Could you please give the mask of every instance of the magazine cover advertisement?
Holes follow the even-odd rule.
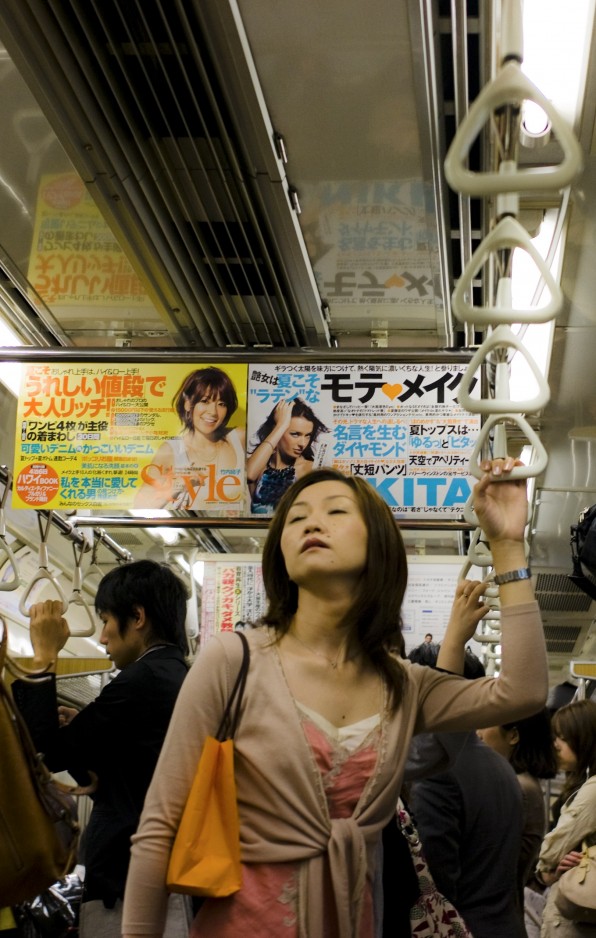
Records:
[[[25,365],[17,413],[17,444],[15,453],[13,507],[50,508],[189,509],[208,513],[245,514],[247,510],[245,474],[246,364],[211,365],[106,363],[80,364]]]
[[[480,417],[464,410],[457,402],[457,394],[466,369],[463,364],[285,364],[249,366],[247,433],[247,481],[252,515],[271,515],[281,495],[295,479],[319,466],[330,465],[347,474],[358,475],[374,486],[398,517],[418,516],[454,518],[460,516],[475,481],[469,474],[468,462],[480,430]]]

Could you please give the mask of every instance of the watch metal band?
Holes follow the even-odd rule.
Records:
[[[506,572],[501,574],[495,575],[494,582],[496,585],[500,585],[521,580],[531,579],[531,570],[529,567],[525,567],[515,570]]]

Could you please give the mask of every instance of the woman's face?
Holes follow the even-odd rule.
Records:
[[[555,734],[554,741],[554,747],[556,751],[559,769],[566,772],[572,771],[577,768],[578,759],[575,753],[567,742],[561,737]]]
[[[345,484],[339,481],[328,480],[309,485],[297,494],[296,499],[290,508],[282,532],[280,545],[289,577],[298,585],[307,585],[317,579],[323,578],[324,582],[330,584],[332,579],[345,581],[347,586],[352,586],[360,577],[366,565],[367,557],[368,531],[354,492]]]
[[[300,456],[308,446],[312,437],[314,430],[314,423],[303,417],[292,417],[288,428],[282,437],[278,445],[279,452],[286,457],[295,460]]]
[[[195,402],[194,405],[190,402],[185,403],[185,411],[191,415],[193,430],[205,436],[209,436],[219,429],[225,421],[227,417],[228,409],[224,401],[217,395],[213,396],[207,394]]]

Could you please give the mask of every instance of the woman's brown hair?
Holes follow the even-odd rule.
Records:
[[[567,776],[565,784],[559,799],[561,805],[590,777],[596,774],[596,702],[586,699],[571,702],[557,710],[552,718],[552,727],[554,735],[565,741],[573,752],[577,760],[577,765]]]
[[[232,415],[238,407],[238,400],[235,388],[229,376],[219,368],[213,367],[206,367],[192,372],[186,376],[172,400],[172,404],[181,421],[187,430],[193,431],[193,420],[192,411],[196,403],[204,398],[213,398],[221,400],[225,404],[227,411],[225,417],[215,434],[218,439],[226,435],[228,422]]]
[[[367,559],[353,603],[345,621],[364,654],[385,678],[393,692],[393,707],[400,705],[406,671],[389,651],[402,647],[401,632],[401,609],[407,582],[407,559],[402,536],[388,506],[370,484],[357,477],[344,475],[333,468],[316,469],[297,480],[280,499],[271,523],[264,547],[262,562],[264,584],[268,600],[268,607],[262,621],[275,629],[280,637],[288,631],[298,603],[298,587],[289,579],[281,549],[281,537],[289,510],[299,493],[311,485],[327,481],[339,481],[353,491],[368,532]]]
[[[554,778],[557,771],[557,765],[556,752],[553,745],[551,721],[549,710],[545,707],[540,711],[529,717],[501,725],[503,730],[517,729],[518,735],[518,740],[513,749],[510,762],[516,774],[527,773],[537,778],[544,779]]]

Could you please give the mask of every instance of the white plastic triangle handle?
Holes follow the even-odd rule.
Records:
[[[471,564],[481,567],[493,567],[493,560],[491,551],[483,531],[479,526],[474,532],[467,553],[468,558]]]
[[[0,581],[0,591],[11,591],[17,589],[20,584],[20,579],[16,557],[10,546],[4,536],[0,534],[0,565],[4,565],[5,561],[9,563],[9,568],[12,572],[12,576],[6,580]],[[6,555],[6,561],[2,559],[1,553],[3,550]]]
[[[478,518],[473,506],[474,503],[473,490],[469,496],[464,506],[462,514],[465,521],[475,526],[478,526],[479,522]]]
[[[503,481],[533,478],[541,474],[547,466],[548,457],[545,449],[536,433],[524,417],[515,413],[502,413],[489,416],[483,425],[473,451],[470,457],[470,473],[480,480],[486,474],[480,467],[479,461],[482,455],[483,449],[488,440],[489,434],[494,425],[508,420],[515,423],[533,448],[532,459],[529,465],[515,466]]]
[[[17,562],[15,555],[6,538],[5,506],[11,487],[12,475],[8,469],[2,466],[6,473],[5,487],[0,502],[0,551],[4,551],[7,557],[7,561],[0,559],[0,565],[9,562],[9,568],[12,572],[12,576],[8,579],[0,583],[0,591],[11,591],[17,589],[20,584],[20,580]]]
[[[91,608],[80,590],[73,590],[68,600],[68,609],[72,606],[81,608],[82,607],[86,615],[89,624],[84,628],[80,630],[74,630],[69,626],[70,637],[89,637],[95,634],[96,626],[96,622]]]
[[[460,321],[473,324],[524,323],[544,323],[555,317],[563,307],[563,294],[545,262],[533,244],[525,228],[514,218],[506,216],[495,227],[482,241],[468,262],[457,283],[452,295],[452,310]],[[498,305],[478,307],[466,301],[466,294],[472,295],[472,284],[482,267],[488,260],[491,254],[498,250],[521,248],[531,257],[550,293],[550,301],[543,307],[528,307],[524,309],[504,308]]]
[[[58,597],[62,602],[62,616],[66,613],[68,606],[68,601],[59,580],[53,575],[49,568],[47,540],[51,525],[53,512],[49,511],[45,519],[45,529],[42,516],[38,511],[37,516],[41,539],[39,545],[38,570],[21,597],[19,604],[19,611],[23,616],[30,617],[30,607],[27,609],[27,601],[35,585],[43,580],[49,581],[53,586]]]
[[[581,148],[570,126],[558,113],[551,103],[525,75],[516,61],[509,61],[504,65],[495,78],[483,88],[459,126],[447,154],[444,165],[446,179],[451,187],[457,192],[478,196],[501,193],[522,192],[541,189],[559,190],[570,184],[583,168],[583,156]],[[563,151],[563,161],[557,165],[526,168],[505,174],[498,172],[475,172],[468,169],[466,163],[470,150],[495,109],[507,104],[520,104],[526,100],[531,101],[543,109],[549,118],[553,131]]]
[[[85,628],[75,631],[69,625],[69,629],[71,637],[91,637],[95,632],[96,626],[96,622],[91,608],[84,596],[82,591],[83,583],[83,567],[82,569],[83,556],[88,547],[88,543],[84,540],[80,546],[73,542],[73,552],[75,560],[75,565],[73,573],[72,591],[68,599],[69,609],[71,606],[82,607],[87,617],[88,624]]]
[[[508,325],[501,324],[487,337],[471,359],[465,372],[457,396],[458,403],[471,413],[489,414],[502,413],[530,413],[543,409],[551,398],[548,383],[522,342],[513,332]],[[514,401],[507,397],[498,396],[484,399],[473,398],[470,392],[471,386],[476,373],[484,363],[489,353],[502,348],[514,348],[524,357],[532,372],[538,386],[538,392],[534,398]]]
[[[34,586],[43,580],[49,581],[52,585],[56,593],[56,598],[62,600],[62,616],[68,611],[68,600],[60,583],[56,577],[52,575],[47,566],[41,566],[22,596],[19,605],[19,611],[23,616],[30,617],[32,611],[27,606],[27,602]]]

